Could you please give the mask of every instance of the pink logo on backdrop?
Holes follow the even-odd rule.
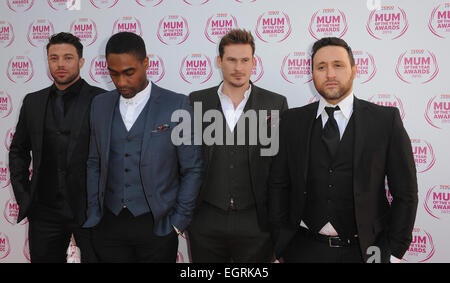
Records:
[[[7,76],[10,81],[16,83],[27,83],[32,79],[34,75],[34,71],[32,62],[30,58],[26,56],[13,56],[8,63],[7,72]]]
[[[140,36],[142,36],[142,29],[140,21],[137,18],[133,17],[127,16],[118,19],[114,22],[113,29],[112,35],[113,33],[113,35],[120,32],[131,32],[136,34]]]
[[[255,65],[253,69],[252,70],[252,74],[250,78],[250,80],[254,83],[255,83],[260,80],[264,73],[264,68],[262,60],[259,56],[255,54],[254,56],[255,58]]]
[[[159,40],[163,43],[167,45],[177,45],[181,44],[186,41],[190,33],[187,20],[183,17],[178,15],[169,15],[160,20],[158,28],[157,36]]]
[[[311,18],[309,29],[310,34],[317,40],[324,37],[337,37],[342,38],[348,30],[348,25],[347,20],[345,14],[341,10],[332,8],[327,8],[316,11]]]
[[[8,223],[12,224],[13,225],[17,224],[17,220],[20,208],[15,199],[9,199],[5,204],[3,214]],[[20,225],[24,225],[28,223],[28,221],[27,219],[23,219],[25,220],[21,221]]]
[[[435,96],[429,100],[425,113],[425,118],[428,123],[435,128],[442,129],[442,127],[446,127],[450,126],[450,94],[442,94],[439,96]]]
[[[29,25],[27,37],[29,43],[34,47],[40,47],[46,45],[48,42],[49,37],[55,33],[55,30],[53,24],[49,20],[45,19],[39,19],[34,21]]]
[[[29,248],[29,241],[27,237],[25,240],[23,251],[23,254],[28,261],[29,263],[31,260],[31,258]]]
[[[238,28],[237,18],[232,15],[225,13],[219,13],[208,18],[204,32],[205,35],[210,42],[217,44],[223,36],[227,33],[232,29]]]
[[[377,71],[377,69],[374,58],[370,53],[364,51],[356,50],[357,51],[353,51],[354,59],[355,59],[355,63],[357,66],[357,71],[356,80],[360,82],[362,84],[364,84],[372,80],[375,75]]]
[[[9,255],[10,251],[10,244],[8,236],[5,233],[1,232],[0,233],[0,260],[4,259],[5,258]]]
[[[406,13],[404,10],[399,7],[393,5],[391,6],[382,6],[380,10],[375,9],[370,13],[368,21],[366,25],[366,29],[371,36],[379,40],[385,39],[389,39],[393,40],[398,38],[405,34],[409,26]]]
[[[403,260],[407,262],[425,262],[433,256],[435,252],[435,248],[431,234],[423,229],[419,228],[413,228],[413,236],[412,241],[409,248],[404,256]]]
[[[1,118],[5,118],[9,116],[13,110],[12,98],[11,97],[6,91],[0,90],[0,114]]]
[[[7,0],[7,4],[10,9],[15,12],[24,12],[30,10],[34,3],[34,0]]]
[[[85,46],[89,46],[93,44],[97,39],[98,38],[98,34],[96,24],[93,20],[86,18],[82,18],[75,20],[71,23],[70,28],[70,33],[71,33],[78,37],[80,40],[84,45]]]
[[[211,0],[182,0],[186,3],[190,5],[203,5],[210,1]]]
[[[7,187],[10,185],[10,181],[9,166],[3,162],[0,162],[0,188],[2,189]]]
[[[421,49],[414,49],[409,51],[406,51],[399,56],[396,67],[396,73],[399,78],[404,82],[409,84],[414,83],[418,83],[425,84],[433,80],[437,76],[439,72],[439,68],[437,60],[435,54],[427,50]]]
[[[8,22],[4,21],[0,21],[0,46],[5,48],[10,46],[14,40],[15,36],[13,29],[13,26]]]
[[[91,4],[95,7],[99,9],[106,8],[110,8],[114,7],[117,4],[119,0],[90,0]]]
[[[5,136],[4,143],[5,147],[7,151],[10,151],[10,146],[14,136],[15,132],[15,127],[8,129]]]
[[[284,57],[280,73],[283,78],[288,82],[292,84],[299,83],[304,83],[302,84],[308,83],[312,81],[311,62],[311,57],[309,53],[301,51],[297,51],[290,53]]]
[[[77,6],[77,2],[78,0],[48,0],[48,3],[52,9],[57,10],[70,10]]]
[[[153,54],[149,54],[148,56],[149,60],[149,66],[147,70],[147,78],[151,81],[155,83],[157,83],[164,78],[165,74],[165,68],[163,60],[158,56]]]
[[[419,139],[411,139],[412,149],[414,155],[414,159],[416,167],[418,173],[423,173],[430,170],[434,165],[436,161],[436,157],[432,146],[429,142]]]
[[[449,35],[450,31],[450,3],[447,3],[440,5],[433,9],[429,21],[428,26],[431,32],[435,35],[441,38],[445,38]]]
[[[268,11],[259,16],[255,32],[257,37],[264,42],[268,43],[271,42],[281,42],[287,39],[290,35],[292,31],[292,26],[288,14],[278,11]]]
[[[105,55],[100,55],[92,59],[89,73],[92,80],[96,82],[97,83],[108,83],[112,82],[112,81],[109,74],[108,66]]]
[[[443,216],[448,216],[450,213],[450,185],[436,185],[429,189],[426,196],[424,203],[424,207],[428,214],[437,219]]]
[[[211,77],[213,73],[211,61],[209,57],[203,54],[192,54],[184,57],[181,63],[180,72],[179,72],[182,79],[186,82],[190,84],[195,83],[193,82],[202,84],[208,81]]]
[[[154,7],[162,3],[163,0],[136,0],[136,1],[139,5],[144,7],[148,6],[152,6]]]
[[[405,113],[402,101],[401,99],[394,95],[388,94],[379,94],[377,95],[372,96],[367,100],[370,102],[379,105],[384,106],[395,107],[399,110],[402,121],[405,117]]]

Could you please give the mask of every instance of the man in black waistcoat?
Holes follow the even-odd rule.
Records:
[[[280,112],[289,108],[285,97],[258,87],[249,81],[255,62],[254,56],[255,48],[253,37],[250,32],[242,30],[232,30],[221,39],[217,63],[222,72],[223,81],[219,86],[191,93],[190,99],[195,111],[201,106],[201,114],[214,113],[217,120],[203,123],[204,139],[212,123],[221,124],[218,128],[222,133],[215,132],[215,136],[232,137],[228,140],[212,143],[203,139],[203,156],[206,172],[197,203],[197,207],[189,231],[190,250],[193,262],[270,262],[273,256],[273,247],[267,218],[267,180],[272,156],[263,156],[261,149],[261,141],[251,143],[252,137],[251,130],[260,128],[256,122],[246,118],[249,113],[255,113],[259,124],[263,123],[267,126],[262,128],[268,130],[276,116],[272,112]],[[239,136],[240,125],[245,125],[245,135]]]
[[[357,70],[351,49],[341,38],[323,38],[315,43],[312,50],[312,64],[314,85],[321,97],[318,102],[287,111],[281,118],[280,131],[280,150],[273,162],[269,182],[270,201],[269,212],[274,234],[276,255],[283,258],[285,262],[380,262],[399,261],[407,250],[411,242],[418,200],[416,170],[409,137],[404,128],[397,108],[379,106],[356,98],[353,93],[353,83]],[[385,181],[386,176],[393,199],[390,205],[386,197]]]
[[[82,56],[83,47],[78,38],[71,34],[62,32],[51,37],[47,46],[48,66],[55,83],[48,88],[29,94],[24,98],[9,155],[9,162],[12,185],[16,199],[20,207],[18,218],[18,223],[28,216],[29,222],[29,243],[31,262],[64,262],[72,233],[80,250],[82,262],[95,262],[96,258],[92,248],[89,229],[82,229],[81,225],[86,219],[87,198],[86,193],[86,163],[88,155],[90,130],[89,125],[89,112],[91,101],[97,94],[105,92],[103,89],[91,86],[80,77],[80,70],[85,62]],[[30,163],[32,159],[33,174],[30,181]]]

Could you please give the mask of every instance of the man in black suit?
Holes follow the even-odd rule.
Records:
[[[213,123],[203,122],[203,156],[206,173],[197,203],[197,207],[189,231],[190,250],[193,262],[270,262],[273,256],[273,249],[267,217],[267,180],[272,156],[264,156],[261,140],[253,143],[256,133],[252,133],[251,129],[269,129],[275,119],[274,113],[286,110],[288,106],[285,97],[258,87],[249,81],[255,62],[254,55],[255,47],[252,33],[242,30],[232,30],[221,39],[217,64],[222,71],[223,81],[219,86],[191,93],[190,98],[195,112],[201,107],[201,115],[215,113]],[[219,127],[215,134],[215,138],[228,136],[227,141],[215,139],[213,142],[205,140],[209,128],[213,124]],[[242,125],[245,125],[245,136],[239,134]],[[253,121],[247,119],[254,112]]]
[[[83,47],[78,38],[71,34],[62,32],[51,37],[47,46],[48,66],[54,81],[53,85],[42,90],[29,94],[24,98],[15,133],[10,149],[9,158],[11,181],[15,196],[20,208],[17,222],[29,217],[29,247],[32,262],[64,262],[72,233],[80,250],[82,262],[95,262],[96,258],[91,245],[90,230],[80,228],[86,217],[87,198],[86,193],[86,163],[88,155],[90,134],[89,123],[90,104],[93,97],[106,90],[91,86],[80,77],[80,70],[85,62],[82,56]],[[30,181],[30,163],[32,159],[33,174]]]
[[[418,201],[416,172],[410,140],[403,126],[398,109],[391,107],[382,107],[356,98],[353,93],[353,81],[357,71],[351,49],[341,38],[323,38],[315,43],[312,50],[312,64],[314,85],[321,96],[319,102],[289,110],[282,116],[280,126],[280,152],[274,159],[269,180],[269,212],[273,230],[277,258],[283,257],[285,262],[386,262],[401,259],[410,245]],[[386,197],[385,186],[386,176],[393,199],[390,206]]]

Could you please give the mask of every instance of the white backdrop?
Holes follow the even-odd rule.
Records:
[[[360,72],[354,86],[355,96],[379,104],[395,106],[400,109],[405,126],[411,138],[418,172],[419,194],[419,207],[411,246],[404,258],[404,262],[450,262],[450,180],[448,170],[450,166],[450,92],[448,80],[450,76],[450,1],[434,0],[321,0],[309,1],[287,0],[36,0],[0,0],[0,142],[0,213],[0,262],[29,262],[27,221],[16,224],[18,209],[9,180],[8,157],[9,146],[14,132],[23,98],[26,94],[49,86],[52,82],[47,70],[45,45],[50,34],[68,30],[82,39],[85,47],[84,55],[86,62],[81,76],[90,83],[110,90],[114,88],[106,69],[104,50],[107,40],[113,33],[120,31],[134,31],[144,38],[151,61],[148,77],[161,86],[185,94],[216,85],[221,81],[221,74],[214,61],[218,54],[217,43],[226,30],[236,27],[251,30],[256,40],[257,65],[252,79],[257,85],[287,96],[290,108],[302,106],[315,100],[316,96],[310,73],[310,49],[315,40],[325,36],[338,36],[346,40],[354,51]],[[185,241],[180,235],[179,262],[190,262]]]

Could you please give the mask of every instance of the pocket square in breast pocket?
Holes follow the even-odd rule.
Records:
[[[155,127],[157,128],[151,131],[153,133],[158,133],[163,132],[170,128],[170,125],[166,124],[162,124],[164,125],[161,125],[157,127]]]

